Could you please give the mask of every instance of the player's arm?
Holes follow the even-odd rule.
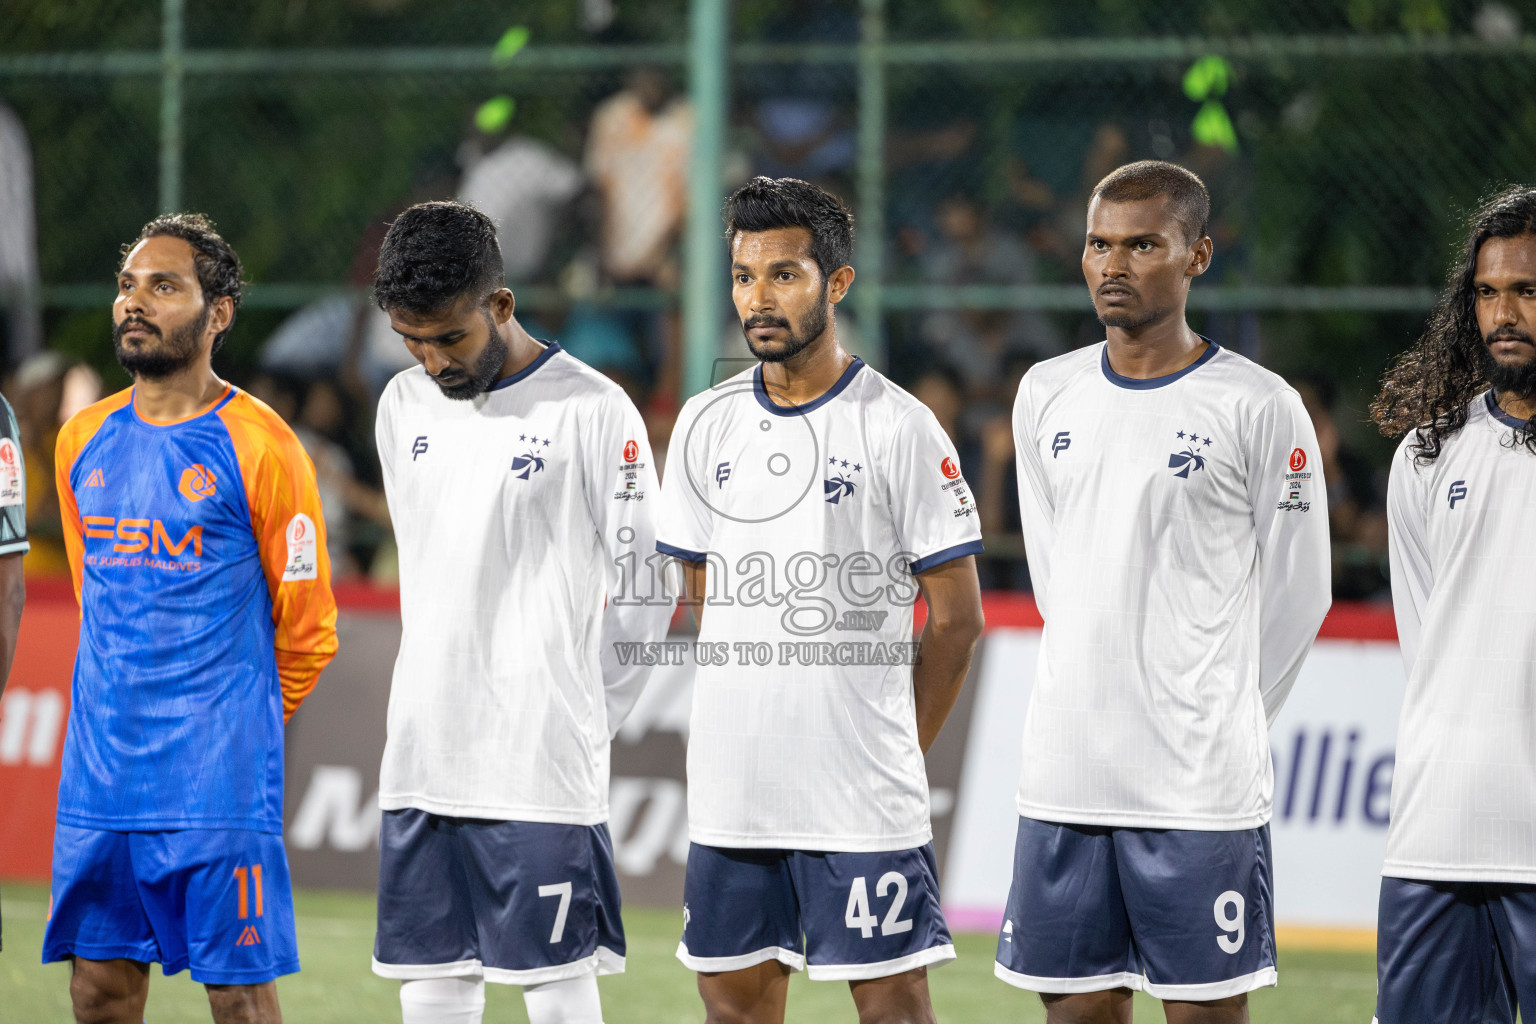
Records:
[[[1421,475],[1409,446],[1413,438],[1412,434],[1398,450],[1390,470],[1387,505],[1390,575],[1393,608],[1400,648],[1406,671],[1411,673],[1417,651],[1422,621],[1433,586],[1433,567],[1427,542],[1427,504]]]
[[[615,735],[638,699],[651,671],[638,659],[622,659],[618,653],[622,644],[659,642],[665,636],[674,605],[656,575],[656,507],[660,496],[654,458],[643,419],[628,398],[617,392],[604,400],[585,442],[585,492],[589,513],[604,551],[607,574],[607,601],[603,614],[600,653],[609,735]]]
[[[958,697],[968,673],[975,646],[984,628],[984,619],[974,554],[946,562],[919,574],[916,578],[928,610],[928,616],[918,642],[918,654],[913,673],[914,696],[920,748],[926,753],[935,741]]]
[[[691,608],[696,625],[701,628],[706,592],[709,543],[714,515],[688,480],[690,470],[696,479],[702,479],[707,442],[695,436],[695,411],[686,404],[673,428],[668,448],[665,477],[661,486],[661,499],[656,514],[657,530],[656,549],[681,568],[682,586],[681,603]],[[668,575],[660,581],[660,585],[671,585],[674,578]]]
[[[8,402],[0,398],[5,420],[6,436],[10,439],[16,459],[15,487],[8,490],[4,497],[6,503],[0,506],[0,520],[4,521],[0,534],[0,693],[4,690],[13,661],[25,600],[25,586],[23,572],[23,557],[30,547],[27,535],[25,502],[26,486],[25,466],[16,421]]]
[[[920,407],[907,414],[895,429],[888,463],[895,524],[904,550],[916,554],[910,568],[928,607],[928,617],[919,640],[913,676],[915,710],[920,747],[925,753],[936,739],[964,684],[975,645],[984,625],[975,555],[982,551],[981,533],[953,445],[929,410]]]
[[[1054,507],[1047,484],[1036,437],[1034,417],[1030,393],[1031,382],[1027,375],[1020,385],[1012,416],[1021,523],[1027,561],[1037,607],[1045,616],[1051,567],[1051,553],[1054,541]]]
[[[1327,503],[1320,456],[1313,426],[1296,391],[1287,388],[1275,394],[1254,417],[1249,433],[1249,497],[1252,505],[1259,557],[1260,613],[1260,688],[1268,721],[1273,724],[1298,675],[1332,600]],[[1291,470],[1293,454],[1303,452],[1306,464],[1298,471]],[[1310,472],[1308,479],[1290,477],[1293,472]]]
[[[231,424],[245,482],[259,557],[271,596],[276,664],[282,691],[285,721],[291,718],[337,651],[336,606],[331,587],[323,514],[313,464],[292,432],[263,423],[241,423],[243,416]]]

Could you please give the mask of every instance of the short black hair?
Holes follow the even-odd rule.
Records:
[[[465,204],[448,200],[419,203],[402,212],[391,224],[381,246],[373,288],[375,300],[382,310],[401,310],[416,314],[432,314],[451,307],[467,294],[481,300],[504,285],[504,266],[494,224],[487,215]]]
[[[823,188],[799,179],[756,176],[736,190],[727,200],[723,211],[727,241],[733,241],[738,233],[798,227],[807,229],[811,235],[811,255],[825,280],[840,267],[850,264],[853,250],[853,215],[837,196]]]
[[[1119,167],[1100,181],[1091,195],[1109,202],[1133,202],[1168,195],[1170,209],[1185,228],[1185,242],[1191,245],[1207,234],[1211,204],[1208,190],[1198,175],[1181,166],[1164,161],[1144,160]]]
[[[134,247],[150,237],[168,236],[183,240],[192,246],[195,271],[205,303],[227,296],[232,298],[236,313],[242,301],[243,269],[237,253],[219,234],[211,220],[202,213],[172,213],[156,217],[144,226],[137,238],[123,246],[121,252],[124,263]],[[234,323],[233,314],[229,325],[215,337],[211,351],[217,354]]]

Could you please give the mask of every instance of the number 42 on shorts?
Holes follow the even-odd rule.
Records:
[[[890,870],[880,877],[875,887],[877,898],[884,899],[893,888],[895,893],[883,920],[878,920],[871,911],[866,876],[855,877],[852,882],[845,914],[845,924],[850,929],[858,929],[864,939],[872,938],[877,926],[882,936],[894,935],[911,931],[914,922],[910,918],[903,920],[899,916],[908,895],[908,882],[900,872]]]

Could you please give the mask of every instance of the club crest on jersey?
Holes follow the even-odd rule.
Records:
[[[1204,471],[1206,459],[1198,450],[1211,445],[1210,437],[1201,438],[1194,432],[1180,431],[1176,432],[1177,438],[1185,441],[1185,447],[1179,452],[1170,454],[1167,468],[1175,470],[1174,476],[1184,479],[1188,479],[1192,471]]]
[[[216,494],[216,476],[203,464],[194,464],[183,472],[178,488],[181,495],[191,502],[196,502]]]
[[[512,460],[511,470],[517,479],[528,480],[533,473],[543,471],[545,467],[545,460],[530,450]]]
[[[826,502],[835,505],[840,503],[843,498],[853,497],[857,489],[853,474],[863,471],[862,463],[832,456],[828,460],[833,476],[824,480],[824,493]]]

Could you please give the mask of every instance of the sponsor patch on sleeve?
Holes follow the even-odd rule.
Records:
[[[316,579],[318,574],[318,555],[317,532],[314,522],[307,514],[300,512],[291,519],[285,531],[287,543],[287,559],[283,573],[283,582],[310,580]]]
[[[1280,498],[1276,506],[1278,510],[1306,512],[1310,509],[1313,472],[1307,468],[1308,460],[1305,451],[1300,448],[1295,448],[1290,455],[1288,462],[1289,471],[1285,476]]]
[[[0,507],[20,506],[25,504],[25,492],[21,476],[21,456],[15,441],[8,437],[0,438]]]

